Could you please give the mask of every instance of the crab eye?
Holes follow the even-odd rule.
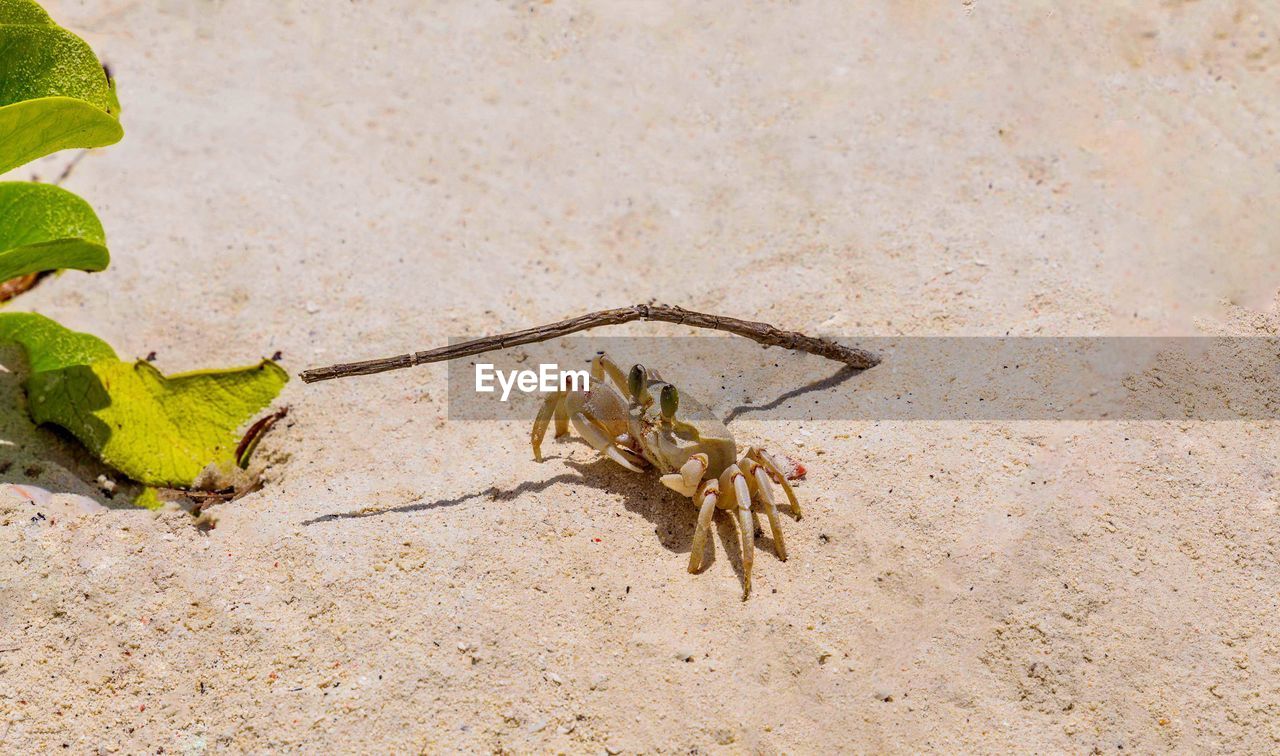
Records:
[[[669,420],[673,418],[677,412],[679,401],[678,392],[675,386],[669,384],[662,387],[660,399],[661,410],[663,417]]]
[[[639,364],[635,364],[631,369],[628,379],[628,388],[632,397],[638,398],[645,385],[645,370],[643,366]]]

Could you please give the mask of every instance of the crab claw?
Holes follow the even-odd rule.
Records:
[[[691,486],[686,483],[686,479],[679,473],[664,474],[660,478],[660,482],[672,490],[684,496],[691,497],[696,493],[697,483]]]
[[[591,421],[579,412],[571,417],[571,422],[573,426],[579,433],[593,448],[602,453],[621,466],[635,472],[644,472],[643,468],[633,462]]]
[[[709,456],[705,453],[699,453],[691,455],[680,469],[680,474],[686,487],[692,490],[696,490],[697,485],[701,481],[707,470],[709,465]]]

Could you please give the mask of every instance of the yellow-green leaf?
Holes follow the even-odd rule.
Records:
[[[269,359],[245,368],[193,372],[166,377],[148,362],[122,363],[105,343],[85,334],[77,334],[41,316],[22,313],[0,313],[0,338],[19,342],[26,350],[33,371],[26,383],[29,411],[34,422],[55,424],[67,430],[99,458],[135,480],[153,486],[190,487],[207,467],[229,470],[235,465],[236,431],[274,399],[289,378],[283,369]]]
[[[164,508],[165,504],[159,497],[157,490],[151,487],[147,487],[131,502],[136,506],[150,510],[159,510]]]
[[[75,195],[52,185],[17,182],[0,182],[0,282],[31,273],[61,269],[96,271],[105,269],[109,262],[103,229],[96,215],[87,203]]]
[[[228,469],[234,465],[237,428],[272,401],[288,379],[284,371],[271,361],[241,369],[198,372],[166,377],[147,362],[104,361],[33,375],[27,384],[29,409],[36,423],[51,423],[65,428],[101,459],[141,483],[163,486],[190,486],[209,464]]]

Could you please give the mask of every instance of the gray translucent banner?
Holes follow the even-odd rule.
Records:
[[[625,371],[636,361],[661,373],[663,378],[712,408],[721,418],[843,420],[1260,420],[1280,417],[1280,337],[1103,337],[1015,338],[971,337],[842,338],[837,341],[865,348],[883,357],[879,366],[860,372],[814,356],[759,345],[742,337],[703,337],[570,337],[455,361],[449,367],[449,419],[454,420],[532,419],[546,394],[522,392],[514,381],[518,371],[586,371],[596,352],[607,352]],[[476,391],[477,367],[492,377],[493,393]],[[498,372],[507,377],[511,390],[504,402]]]

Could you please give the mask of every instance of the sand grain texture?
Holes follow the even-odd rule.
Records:
[[[119,78],[125,141],[85,157],[65,183],[100,210],[114,258],[107,273],[51,278],[15,303],[108,339],[124,357],[156,351],[164,371],[250,362],[281,349],[288,369],[387,355],[652,299],[802,330],[887,335],[1277,334],[1280,12],[1267,3],[774,3],[425,3],[57,2],[49,11],[92,43]],[[264,490],[216,510],[219,527],[202,535],[183,513],[85,512],[61,498],[34,504],[0,493],[0,750],[204,750],[825,751],[1274,751],[1280,738],[1276,434],[1270,423],[896,423],[737,419],[736,436],[806,461],[805,520],[785,524],[792,558],[782,564],[760,547],[752,601],[742,603],[727,523],[715,534],[716,562],[699,577],[684,572],[695,513],[673,493],[600,463],[581,442],[548,443],[549,461],[534,464],[523,424],[445,422],[445,369],[437,366],[284,390],[291,414],[263,443]],[[0,412],[4,479],[101,499],[92,462],[55,436]],[[21,407],[20,375],[0,374],[3,407]],[[15,172],[57,176],[70,153]],[[629,324],[616,333],[686,333],[662,324]],[[892,378],[879,367],[840,388]]]

